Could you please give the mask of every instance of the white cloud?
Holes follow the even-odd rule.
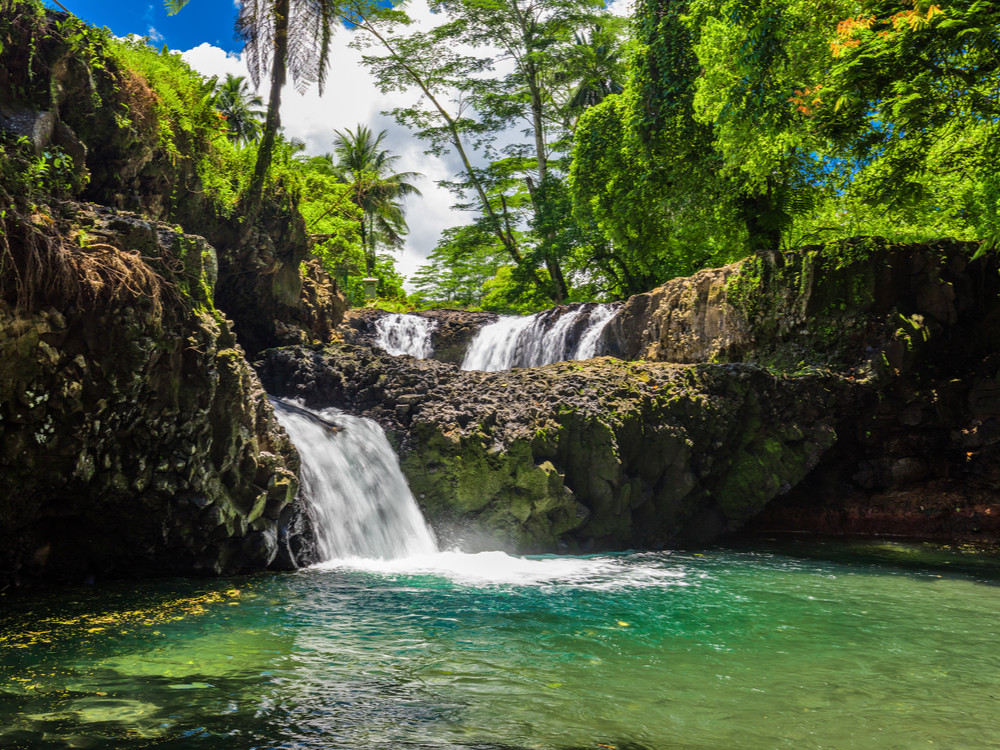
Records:
[[[150,26],[147,33],[148,38],[153,42],[158,44],[164,41],[164,36],[160,33],[152,26]]]
[[[611,0],[613,1],[607,4],[607,10],[613,15],[621,17],[630,17],[634,14],[635,6],[635,0]]]
[[[236,53],[228,53],[224,50],[206,42],[194,48],[182,53],[182,59],[203,75],[224,78],[227,73],[238,75],[248,76],[248,72],[240,54]]]
[[[398,270],[410,278],[434,248],[443,229],[469,220],[468,216],[450,209],[454,196],[436,185],[435,180],[451,179],[456,171],[446,161],[423,153],[424,144],[416,139],[411,132],[380,112],[411,104],[417,99],[413,93],[380,94],[361,62],[362,52],[348,47],[353,31],[340,29],[335,37],[325,89],[321,97],[314,86],[302,96],[290,85],[283,89],[281,119],[286,137],[303,140],[308,154],[322,154],[333,150],[334,130],[354,129],[358,124],[367,125],[375,131],[386,130],[385,146],[401,156],[396,165],[398,171],[413,171],[426,175],[415,182],[423,195],[408,198],[406,206],[409,234],[402,252],[396,254]],[[229,54],[217,47],[204,43],[183,53],[183,59],[203,75],[224,78],[226,73],[250,77],[241,55]],[[442,18],[431,14],[424,0],[419,0],[407,8],[409,14],[420,23],[440,23]],[[262,81],[260,95],[267,99],[267,84]]]

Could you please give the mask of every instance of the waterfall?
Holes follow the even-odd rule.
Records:
[[[433,352],[431,335],[438,325],[436,321],[416,315],[391,313],[379,318],[375,323],[376,333],[375,344],[391,355],[408,355],[420,359],[429,358]]]
[[[482,328],[470,344],[461,366],[465,370],[497,371],[519,367],[533,367],[564,360],[588,359],[597,355],[603,330],[618,309],[612,305],[588,304],[578,306],[567,311],[555,308],[528,316],[503,316],[497,321]]]
[[[598,352],[601,341],[601,335],[606,327],[617,311],[617,306],[609,305],[598,305],[591,312],[586,329],[580,337],[579,343],[572,359],[577,360],[584,360],[598,356]]]
[[[435,541],[402,475],[397,458],[380,427],[372,420],[351,416],[332,408],[316,412],[293,403],[271,398],[277,419],[285,429],[301,456],[301,480],[304,493],[311,506],[315,523],[318,550],[322,561],[347,558],[369,558],[392,559],[436,552]]]

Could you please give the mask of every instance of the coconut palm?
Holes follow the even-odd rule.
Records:
[[[393,167],[400,157],[381,147],[387,131],[381,131],[376,137],[367,126],[358,125],[356,130],[335,131],[334,154],[337,160],[335,167],[341,179],[351,187],[353,200],[362,212],[360,234],[369,276],[374,274],[377,248],[380,244],[399,247],[408,231],[402,202],[407,196],[422,194],[410,181],[422,175],[415,172],[393,173]]]
[[[215,107],[226,119],[229,139],[237,143],[248,143],[260,137],[262,120],[264,115],[262,99],[251,91],[244,77],[227,74],[225,80],[217,85],[215,92]]]
[[[321,94],[324,86],[331,39],[340,10],[340,3],[333,0],[241,0],[236,26],[238,35],[244,42],[244,53],[253,85],[258,88],[265,75],[270,75],[270,87],[267,110],[253,175],[246,197],[246,209],[249,214],[255,214],[260,205],[265,177],[271,161],[280,124],[281,92],[289,76],[301,93],[315,82]],[[188,0],[165,0],[170,13],[176,13],[188,4]]]
[[[595,23],[586,34],[577,30],[574,34],[574,43],[566,69],[560,75],[561,80],[574,82],[567,96],[566,114],[568,123],[572,128],[583,111],[599,103],[608,95],[623,93],[624,64],[621,58],[617,31]]]

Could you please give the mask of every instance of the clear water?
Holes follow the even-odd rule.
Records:
[[[461,369],[493,372],[520,367],[534,367],[565,360],[581,360],[597,356],[601,334],[617,310],[616,306],[593,304],[579,306],[558,315],[559,310],[549,310],[527,316],[501,316],[497,321],[481,328],[471,342],[461,365]],[[577,321],[589,311],[586,326],[575,340],[573,335]]]
[[[380,426],[372,420],[349,415],[336,409],[310,410],[298,403],[271,398],[275,415],[297,448],[302,460],[301,480],[303,491],[311,506],[320,560],[356,557],[390,559],[437,551],[433,535],[426,523],[399,467],[398,459]]]
[[[390,313],[378,318],[375,324],[376,332],[375,344],[391,355],[399,356],[406,355],[421,359],[430,358],[433,353],[432,333],[437,327],[437,322],[417,315]]]
[[[639,553],[577,558],[511,558],[496,552],[479,555],[444,553],[402,560],[327,564],[310,570],[229,581],[172,581],[108,585],[0,599],[0,748],[341,748],[352,750],[411,748],[604,748],[660,750],[810,748],[1000,748],[999,565],[991,552],[898,544],[847,545],[802,544],[783,547],[713,549],[695,553]]]

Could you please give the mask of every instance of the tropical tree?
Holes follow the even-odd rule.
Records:
[[[709,263],[729,262],[732,249],[741,245],[732,191],[720,174],[722,161],[715,147],[712,127],[696,120],[695,98],[697,83],[703,72],[694,48],[699,36],[685,22],[692,5],[688,0],[637,0],[624,92],[606,97],[581,115],[574,133],[574,149],[569,184],[578,224],[593,226],[605,242],[592,241],[592,264],[620,296],[644,291],[673,276],[688,274]]]
[[[249,143],[260,137],[262,120],[265,113],[259,108],[263,106],[263,100],[251,90],[244,77],[227,74],[225,80],[218,84],[214,93],[215,108],[226,118],[229,138],[236,143]]]
[[[353,202],[361,209],[360,238],[365,255],[367,273],[372,276],[375,272],[378,245],[399,246],[408,231],[402,200],[411,195],[420,195],[420,191],[411,182],[421,174],[414,172],[393,172],[394,166],[400,157],[381,146],[387,134],[383,129],[377,136],[366,126],[358,125],[355,130],[335,131],[334,151],[337,161],[334,167],[343,182],[349,185]]]
[[[569,51],[564,68],[556,78],[570,84],[564,109],[565,126],[574,130],[580,115],[586,110],[601,103],[607,96],[624,92],[625,67],[620,48],[621,28],[621,19],[612,17],[592,26],[589,30],[574,31],[574,45]]]
[[[236,25],[238,37],[244,41],[244,53],[252,82],[257,89],[266,75],[271,76],[267,110],[253,175],[245,199],[246,210],[251,215],[256,213],[260,205],[265,179],[270,166],[280,125],[280,110],[282,89],[290,76],[300,93],[315,83],[323,93],[331,41],[335,26],[340,20],[341,3],[330,0],[241,0]],[[180,11],[190,0],[164,0],[171,14]]]
[[[351,19],[380,49],[364,57],[381,91],[419,89],[419,102],[392,111],[398,122],[412,128],[428,143],[430,152],[439,155],[451,150],[463,163],[457,179],[443,184],[459,195],[459,207],[479,213],[476,223],[495,237],[513,262],[516,280],[534,285],[558,304],[569,296],[569,283],[562,270],[567,246],[552,229],[551,218],[559,208],[547,204],[561,193],[569,131],[567,107],[579,79],[566,74],[574,57],[575,34],[600,23],[605,14],[601,0],[437,0],[432,4],[442,22],[429,31],[405,33],[408,20],[398,11],[375,13],[355,12]],[[536,231],[522,235],[517,230],[530,223]]]
[[[893,2],[872,0],[843,9],[829,44],[831,65],[814,84],[803,119],[844,148],[857,166],[856,186],[864,199],[904,215],[931,205],[938,216],[950,210],[977,227],[980,236],[1000,240],[1000,179],[996,167],[1000,149],[1000,7],[996,2],[953,0]],[[920,216],[925,224],[932,217]]]

